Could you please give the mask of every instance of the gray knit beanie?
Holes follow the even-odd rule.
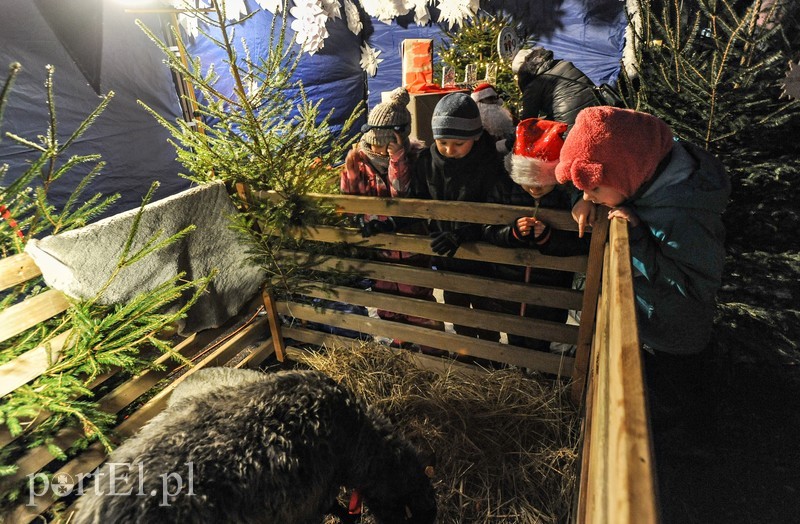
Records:
[[[362,140],[368,144],[383,146],[396,141],[395,132],[399,133],[404,142],[409,137],[411,123],[411,115],[407,108],[410,98],[405,88],[399,87],[390,93],[389,100],[376,105],[369,113],[366,125],[362,126],[363,135]]]
[[[460,92],[446,95],[435,105],[431,123],[434,139],[478,139],[483,131],[479,109],[476,103],[468,94]]]

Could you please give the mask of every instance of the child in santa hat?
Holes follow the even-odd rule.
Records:
[[[653,426],[671,427],[676,421],[665,417],[675,416],[685,422],[687,408],[697,403],[698,388],[704,379],[701,374],[705,350],[711,338],[716,294],[720,285],[725,256],[725,232],[721,216],[726,207],[730,191],[730,182],[721,163],[705,150],[691,144],[674,140],[670,127],[657,117],[637,111],[603,106],[581,110],[561,152],[555,175],[561,183],[571,182],[584,193],[584,201],[611,208],[608,217],[628,221],[633,280],[639,337],[644,346],[645,371],[654,415]],[[694,421],[703,424],[701,415]]]
[[[568,124],[535,118],[522,120],[517,126],[513,152],[506,157],[506,168],[510,175],[503,184],[496,187],[489,200],[498,203],[532,207],[536,210],[529,216],[520,217],[509,225],[483,225],[483,239],[500,246],[534,248],[547,255],[562,256],[586,254],[589,248],[589,237],[580,238],[575,232],[553,229],[536,215],[539,208],[550,209],[571,210],[572,197],[568,188],[559,185],[555,177],[555,170]],[[496,277],[514,281],[524,281],[538,285],[571,288],[574,277],[572,273],[538,268],[534,271],[517,266],[494,264],[493,272]],[[568,311],[564,310],[503,301],[502,306],[503,312],[562,323],[567,319]],[[509,334],[509,343],[540,350],[549,350],[550,342]]]
[[[509,152],[509,144],[513,144],[514,135],[516,126],[513,116],[500,97],[494,87],[488,83],[481,83],[475,87],[470,96],[477,103],[479,110],[483,127],[496,140],[496,148],[499,152],[504,154]]]

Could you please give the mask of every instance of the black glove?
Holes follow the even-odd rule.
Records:
[[[438,255],[452,257],[458,249],[463,239],[463,238],[459,231],[451,231],[449,232],[438,232],[430,234],[431,239],[431,249]]]
[[[359,216],[357,219],[357,223],[363,238],[366,238],[381,233],[390,233],[396,231],[396,225],[393,219],[389,217],[384,221],[376,219],[365,221],[363,216]]]

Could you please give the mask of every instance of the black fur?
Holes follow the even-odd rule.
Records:
[[[324,374],[313,371],[288,371],[263,374],[263,379],[244,372],[240,384],[235,386],[237,370],[218,371],[201,369],[185,387],[176,389],[177,400],[113,453],[102,469],[103,473],[79,500],[75,523],[252,523],[319,524],[335,502],[341,486],[360,489],[366,506],[381,524],[433,524],[436,516],[435,493],[412,446],[400,438],[384,418],[366,407],[349,392]],[[162,477],[176,472],[183,477],[183,492],[166,498]],[[112,491],[109,463],[135,464],[131,469],[118,467]],[[193,464],[192,493],[188,493],[188,462]],[[140,480],[138,464],[142,464],[144,474]],[[166,491],[178,492],[174,482]],[[131,495],[110,495],[130,491]],[[211,381],[201,381],[204,373]],[[221,382],[223,387],[207,385]],[[185,391],[196,388],[198,394]]]

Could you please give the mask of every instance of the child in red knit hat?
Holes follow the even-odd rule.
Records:
[[[674,140],[670,127],[656,116],[630,110],[602,106],[582,109],[561,151],[556,176],[561,183],[571,182],[584,193],[584,201],[611,208],[608,217],[628,220],[633,280],[639,337],[644,346],[645,369],[651,401],[656,406],[670,405],[673,414],[686,419],[686,407],[697,404],[695,397],[703,378],[700,373],[704,352],[711,338],[716,293],[720,285],[725,255],[725,232],[721,216],[726,207],[730,191],[730,182],[721,163],[705,150],[691,144]],[[654,416],[654,426],[660,421]]]

